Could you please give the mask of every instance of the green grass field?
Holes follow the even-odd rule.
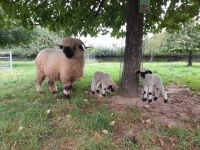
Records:
[[[200,146],[200,129],[195,129],[171,128],[166,128],[159,124],[155,135],[155,128],[144,128],[140,137],[139,143],[119,136],[116,131],[121,122],[126,122],[131,126],[141,123],[141,110],[135,107],[133,108],[127,109],[127,113],[119,115],[111,111],[107,103],[105,102],[101,102],[94,97],[90,97],[84,92],[90,89],[91,78],[93,73],[98,70],[109,72],[113,77],[115,81],[119,81],[119,63],[99,63],[87,62],[85,68],[85,73],[83,79],[75,83],[72,97],[70,101],[63,99],[62,90],[62,85],[57,82],[59,93],[55,95],[50,94],[46,80],[43,85],[45,93],[39,94],[35,93],[35,71],[34,62],[28,62],[14,62],[14,69],[11,71],[0,71],[0,150],[7,150],[11,149],[24,150],[50,149],[55,150],[63,148],[68,149],[106,150],[127,149],[140,149],[143,144],[146,149],[159,149],[159,143],[157,144],[153,143],[151,139],[152,135],[163,138],[177,137],[179,142],[175,147],[175,149],[198,149]],[[186,67],[186,63],[179,62],[177,63],[145,63],[144,66],[159,74],[163,79],[165,85],[170,83],[181,84],[186,84],[196,91],[200,91],[200,63],[194,63],[194,67]],[[115,125],[110,125],[111,121],[115,121]],[[108,130],[107,134],[103,133],[102,130]]]

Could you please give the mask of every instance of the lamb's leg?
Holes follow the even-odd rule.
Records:
[[[43,91],[41,85],[45,78],[45,76],[37,71],[36,78],[35,83],[36,81],[36,91],[40,93],[41,92]]]
[[[148,88],[147,86],[144,86],[143,95],[143,101],[146,101],[147,100]]]
[[[154,100],[157,100],[160,94],[160,90],[157,88],[154,89],[155,95]]]
[[[153,92],[153,86],[150,86],[149,89],[148,98],[149,96],[148,102],[152,102]]]
[[[58,91],[57,89],[57,85],[56,87],[55,81],[48,80],[50,81],[48,81],[50,91],[53,95],[54,94]]]
[[[106,88],[108,87],[103,83],[102,84],[102,96],[106,96],[106,91],[109,95],[109,93]]]
[[[71,90],[72,88],[72,84],[70,83],[64,83],[63,86],[64,84],[64,88],[63,93],[65,97],[65,98],[69,99],[70,97]]]
[[[95,93],[96,87],[95,89],[96,85],[96,81],[93,80],[91,84],[91,88],[92,94],[96,94]]]
[[[100,84],[102,87],[101,82],[99,82],[96,84],[95,91],[98,93],[100,93],[101,89],[100,88]]]
[[[168,101],[167,93],[164,88],[163,85],[160,87],[160,91],[161,93],[164,98],[164,102],[167,103]]]

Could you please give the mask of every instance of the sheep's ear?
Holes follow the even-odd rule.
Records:
[[[135,73],[138,74],[140,73],[140,70],[139,70]]]
[[[80,45],[78,46],[80,50],[84,51],[83,47],[84,46]]]
[[[146,72],[150,74],[152,74],[152,71],[148,70]]]

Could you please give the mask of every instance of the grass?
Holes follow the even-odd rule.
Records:
[[[126,113],[119,115],[110,110],[106,102],[101,102],[94,97],[90,97],[84,92],[90,88],[92,74],[97,70],[108,72],[112,75],[115,81],[118,81],[119,77],[119,63],[97,63],[87,62],[83,79],[75,83],[71,101],[67,101],[63,99],[62,90],[62,85],[58,83],[59,94],[53,95],[50,94],[46,80],[43,85],[45,93],[39,94],[35,93],[35,86],[34,82],[35,76],[35,71],[34,64],[31,60],[26,62],[14,62],[14,70],[0,72],[0,142],[0,149],[4,150],[15,149],[37,150],[38,149],[61,149],[59,148],[71,149],[108,150],[125,149],[140,149],[141,145],[144,144],[146,148],[155,149],[155,147],[159,147],[159,144],[152,143],[150,136],[156,132],[152,129],[148,129],[144,128],[140,138],[145,140],[142,144],[122,137],[118,137],[116,130],[120,127],[120,123],[126,123],[130,126],[137,125],[140,121],[142,117],[140,113],[142,111],[136,107],[128,108]],[[174,83],[181,84],[185,84],[191,87],[193,90],[200,91],[200,64],[196,63],[193,67],[186,67],[186,63],[146,63],[145,66],[151,69],[162,77],[165,84]],[[191,149],[200,147],[200,131],[197,129],[192,130],[179,128],[171,129],[160,127],[155,136],[165,139],[175,136],[178,138],[179,142],[175,149]],[[109,125],[111,121],[116,121],[116,126]],[[102,130],[107,130],[109,134],[104,134]],[[46,112],[50,110],[50,114]]]

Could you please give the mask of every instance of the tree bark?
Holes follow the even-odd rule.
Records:
[[[126,41],[124,57],[124,65],[122,75],[121,90],[127,94],[132,97],[137,97],[138,95],[139,77],[136,73],[137,70],[139,70],[141,61],[142,53],[142,47],[143,27],[143,15],[139,13],[138,6],[139,5],[138,0],[128,0],[127,18],[126,33]]]
[[[188,66],[192,66],[192,52],[190,50],[188,57]]]

